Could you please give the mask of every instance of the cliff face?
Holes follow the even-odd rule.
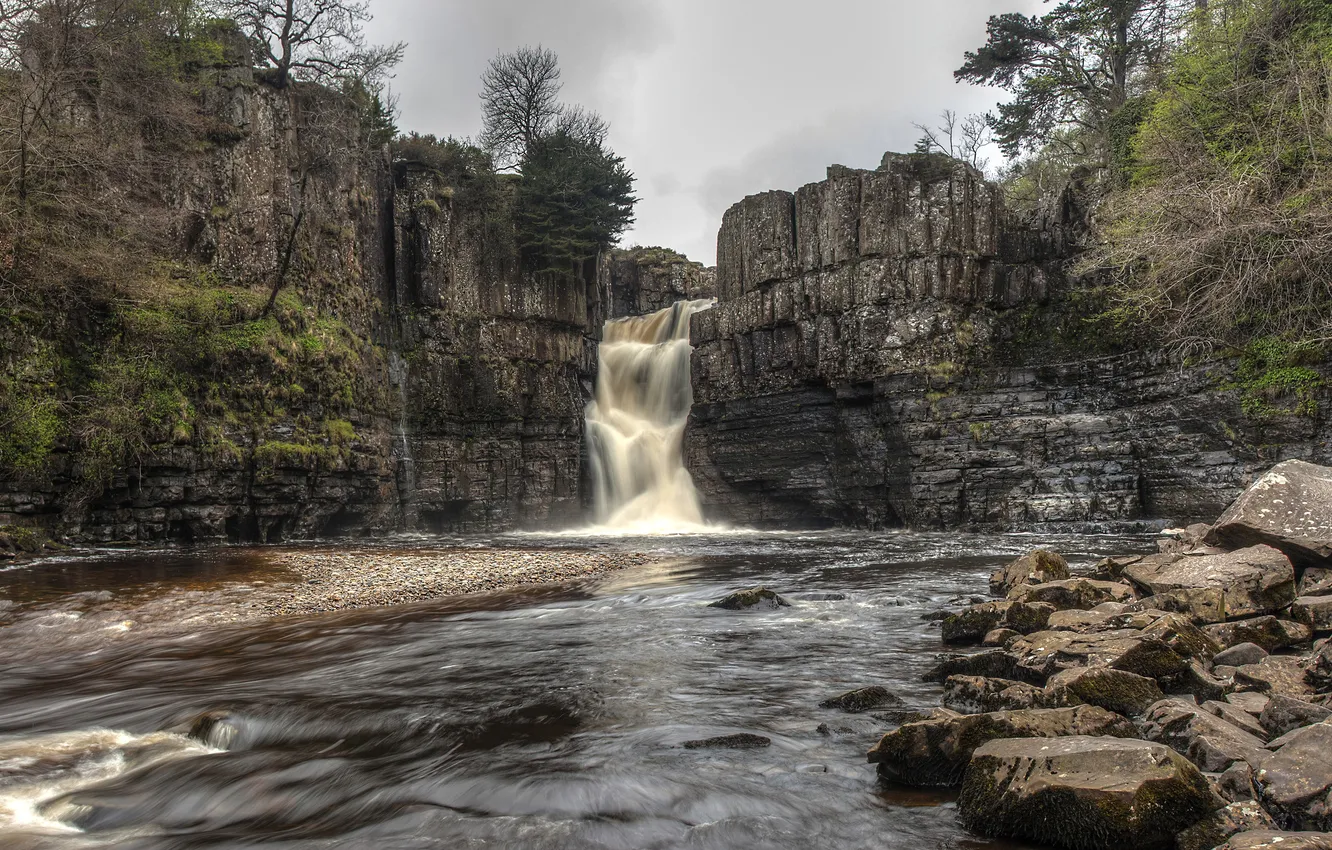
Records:
[[[1256,470],[1286,456],[1326,461],[1329,433],[1321,416],[1291,416],[1255,421],[1242,412],[1231,361],[1185,366],[1160,354],[1132,349],[1111,354],[1095,328],[1074,317],[1075,333],[1052,354],[1046,338],[1080,285],[1063,273],[1086,219],[1070,192],[1045,216],[1020,220],[1005,211],[996,188],[962,165],[934,157],[888,155],[877,171],[830,170],[828,179],[798,190],[751,196],[727,211],[718,238],[718,306],[692,320],[694,404],[685,457],[712,515],[735,522],[786,527],[828,525],[1021,528],[1066,523],[1119,523],[1142,519],[1182,520],[1215,516]]]
[[[616,249],[610,252],[602,267],[611,300],[610,317],[615,318],[648,314],[667,308],[677,301],[711,298],[716,295],[716,269],[704,266],[668,249],[635,247],[627,250]]]
[[[9,382],[0,385],[14,411],[46,404],[51,438],[0,475],[0,525],[43,526],[76,541],[266,541],[404,530],[474,530],[572,521],[581,507],[581,415],[595,372],[595,342],[605,315],[607,276],[591,270],[581,279],[533,276],[521,271],[512,242],[507,190],[493,175],[490,194],[468,193],[465,173],[402,160],[365,148],[354,111],[314,86],[278,91],[256,82],[248,67],[212,71],[195,104],[209,133],[183,151],[144,193],[167,233],[134,264],[131,298],[115,296],[28,324],[16,320],[0,330]],[[126,422],[146,424],[103,480],[92,463],[99,425],[116,400],[84,401],[133,364],[147,362],[152,373],[124,385]],[[272,281],[289,253],[292,273],[267,311]],[[144,411],[154,393],[168,397],[167,412]],[[113,281],[99,291],[124,292],[130,285]]]

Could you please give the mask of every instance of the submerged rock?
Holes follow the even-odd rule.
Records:
[[[1332,557],[1332,469],[1298,460],[1281,462],[1261,476],[1226,509],[1205,538],[1208,543],[1229,548],[1266,544],[1281,550],[1297,562],[1311,566],[1326,566],[1324,561]]]
[[[1206,778],[1191,764],[1161,744],[1117,738],[1078,736],[1050,740],[1027,738],[991,741],[979,747],[968,767],[958,805],[962,821],[969,830],[988,836],[1024,839],[1076,850],[1161,850],[1171,847],[1176,834],[1191,826],[1216,807]]]
[[[993,595],[1004,596],[1013,588],[1021,584],[1036,585],[1046,582],[1070,578],[1068,565],[1064,558],[1057,553],[1046,550],[1036,550],[1011,562],[990,576],[990,588]]]
[[[758,587],[734,592],[719,600],[711,603],[708,607],[730,610],[744,610],[756,608],[769,610],[784,607],[792,607],[790,603],[775,592],[763,587]]]
[[[873,686],[850,691],[820,703],[819,708],[836,709],[849,713],[861,713],[874,710],[899,707],[905,704],[903,700],[880,686]]]
[[[1051,738],[1075,735],[1136,737],[1137,731],[1131,722],[1116,714],[1094,706],[1080,706],[1071,708],[1006,711],[941,718],[905,725],[887,734],[868,752],[868,761],[878,765],[878,773],[884,779],[909,785],[924,786],[947,786],[959,784],[975,749],[986,741],[1004,738]]]
[[[739,733],[705,739],[692,740],[684,742],[682,746],[687,749],[752,749],[765,748],[771,746],[771,739],[760,735],[745,733]]]

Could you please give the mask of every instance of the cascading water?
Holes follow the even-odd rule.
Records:
[[[608,321],[599,350],[599,372],[595,396],[585,412],[597,523],[608,529],[630,533],[663,533],[697,531],[705,528],[695,486],[682,461],[682,437],[691,406],[689,316],[713,306],[711,300],[679,301],[671,307],[646,316]]]

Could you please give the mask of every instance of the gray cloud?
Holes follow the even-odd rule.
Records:
[[[996,93],[955,85],[951,76],[964,51],[982,44],[987,16],[1006,11],[1036,11],[1040,0],[766,0],[374,0],[373,40],[409,42],[408,54],[392,86],[401,98],[401,127],[445,135],[474,135],[479,129],[477,79],[491,55],[525,44],[543,43],[560,55],[565,99],[599,111],[612,123],[611,142],[638,176],[638,222],[626,243],[668,245],[706,262],[713,261],[716,229],[724,209],[747,194],[819,180],[830,163],[872,168],[886,149],[909,149],[919,133],[910,125],[932,121],[941,110],[984,111],[994,104]]]

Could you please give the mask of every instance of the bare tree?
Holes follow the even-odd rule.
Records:
[[[556,122],[556,131],[563,132],[575,139],[597,146],[603,146],[609,133],[609,125],[599,113],[577,105],[567,105],[562,107]]]
[[[564,110],[559,101],[559,94],[562,86],[556,53],[539,45],[535,47],[525,46],[510,53],[501,53],[492,59],[482,77],[482,91],[483,123],[480,144],[494,156],[497,165],[502,168],[512,168],[525,159],[534,143],[554,130]]]
[[[916,151],[924,153],[939,152],[967,163],[983,173],[990,162],[982,153],[993,141],[989,123],[984,116],[973,114],[959,121],[957,113],[946,109],[941,115],[941,124],[934,128],[919,124],[913,124],[923,134],[916,144]]]
[[[255,38],[276,70],[276,86],[285,87],[293,78],[328,82],[335,79],[350,79],[367,82],[380,78],[401,59],[406,46],[402,43],[379,46],[367,45],[363,31],[364,24],[371,19],[367,0],[222,0],[221,8]]]

